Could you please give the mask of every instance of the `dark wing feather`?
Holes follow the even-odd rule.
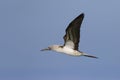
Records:
[[[66,42],[70,40],[71,41],[73,41],[74,45],[74,50],[78,50],[79,44],[80,33],[80,29],[84,16],[83,12],[82,14],[81,14],[72,21],[69,25],[66,30],[66,33],[63,38],[64,38],[64,46]]]

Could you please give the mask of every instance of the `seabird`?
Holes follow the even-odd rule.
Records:
[[[40,50],[43,51],[50,50],[62,53],[67,54],[73,56],[84,56],[94,58],[98,58],[96,56],[90,55],[81,51],[78,50],[80,38],[80,28],[84,17],[84,13],[81,14],[72,21],[68,26],[66,30],[66,33],[63,38],[64,40],[64,45],[60,46],[62,45],[54,45],[50,46],[47,48]]]

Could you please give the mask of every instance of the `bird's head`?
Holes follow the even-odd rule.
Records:
[[[58,45],[53,45],[51,46],[50,46],[44,49],[41,49],[41,51],[52,50],[57,49],[55,48],[60,48],[62,46]]]

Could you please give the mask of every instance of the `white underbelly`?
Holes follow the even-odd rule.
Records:
[[[69,54],[70,55],[74,55],[74,50],[69,48],[65,48],[67,47],[63,48],[63,53]]]
[[[76,51],[68,47],[64,47],[61,52],[65,54],[71,55],[74,56],[76,56],[80,54],[76,53]]]

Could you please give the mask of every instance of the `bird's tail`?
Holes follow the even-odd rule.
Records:
[[[84,53],[83,52],[83,56],[89,57],[92,58],[98,58],[98,57],[91,55]]]

